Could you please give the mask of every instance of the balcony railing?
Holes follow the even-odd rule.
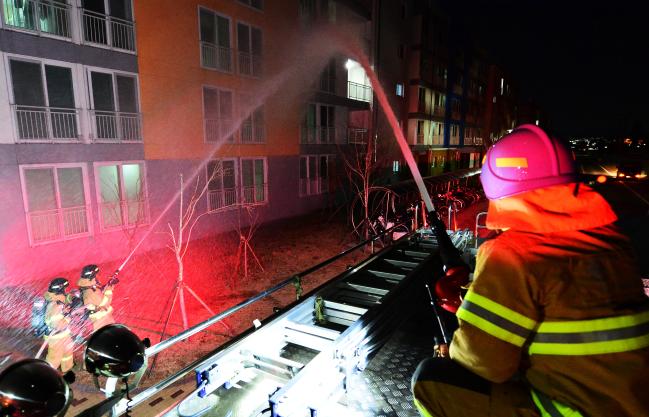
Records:
[[[97,44],[109,46],[113,48],[131,51],[135,51],[136,46],[134,22],[86,10],[82,11],[84,41],[87,43]]]
[[[232,127],[232,120],[229,118],[210,118],[204,119],[205,139],[206,142],[219,142],[229,134],[227,138],[227,142],[233,142],[234,138],[231,131]]]
[[[238,54],[238,63],[239,73],[243,75],[247,75],[255,77],[261,77],[262,73],[262,61],[260,55],[253,54],[246,52],[241,52],[241,50]]]
[[[237,192],[236,188],[225,188],[227,189],[213,190],[208,191],[208,211],[215,211],[224,208],[236,205],[237,203]]]
[[[32,243],[39,243],[66,239],[90,234],[89,233],[88,218],[88,208],[84,206],[29,212],[27,215]]]
[[[244,120],[241,126],[240,134],[240,138],[242,143],[264,143],[265,139],[265,130],[263,124],[253,124],[250,117],[249,119]]]
[[[218,70],[226,72],[232,72],[232,49],[227,47],[220,46],[206,42],[201,42],[201,62],[204,67]]]
[[[3,5],[4,21],[6,25],[11,27],[39,32],[67,38],[71,38],[70,29],[70,6],[62,2],[48,2],[37,0],[24,0],[20,1],[12,0],[3,0]]]
[[[78,109],[73,109],[42,107],[32,106],[12,105],[16,123],[18,141],[79,141],[78,128]]]
[[[370,86],[350,81],[348,81],[347,93],[347,97],[351,99],[356,100],[367,102],[372,102],[372,91]]]
[[[258,184],[251,186],[246,186],[242,187],[241,199],[241,203],[245,205],[260,204],[266,202],[267,198],[267,184]]]
[[[304,196],[309,195],[313,195],[321,193],[320,184],[320,178],[300,178],[299,182],[300,190],[300,195]]]
[[[122,142],[138,142],[142,141],[141,126],[141,113],[136,113],[118,112],[95,110],[91,110],[90,113],[92,121],[93,135],[93,139],[97,141]]]
[[[147,199],[142,200],[126,201],[126,200],[111,202],[104,202],[99,204],[101,219],[101,225],[103,229],[110,229],[126,227],[134,227],[138,225],[147,224],[148,222]]]
[[[300,136],[302,144],[332,144],[336,143],[336,126],[304,126],[304,124],[301,128],[301,136]]]
[[[348,133],[348,144],[367,144],[368,136],[368,129],[364,128],[359,128],[349,127],[347,131]]]

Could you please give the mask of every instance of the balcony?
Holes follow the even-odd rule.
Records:
[[[92,125],[93,140],[100,142],[142,142],[141,113],[136,113],[118,112],[95,110],[90,110]]]
[[[201,42],[201,60],[202,66],[208,68],[226,72],[232,72],[232,48],[220,46],[206,42]]]
[[[299,194],[302,196],[313,195],[318,194],[322,192],[326,192],[326,190],[321,190],[320,183],[320,178],[300,178],[299,183]],[[327,183],[324,180],[323,183]]]
[[[208,191],[208,211],[216,211],[225,208],[233,206],[237,204],[237,192],[236,188],[227,188],[223,189],[217,190],[212,190]]]
[[[111,48],[135,52],[136,48],[135,33],[134,22],[82,9],[83,33],[83,38],[86,43],[107,46]]]
[[[134,227],[148,223],[148,203],[145,198],[137,200],[125,200],[99,203],[101,226],[103,230],[108,230],[122,228]]]
[[[367,144],[369,133],[367,128],[362,128],[348,127],[347,132],[348,144]]]
[[[88,208],[84,206],[64,208],[31,212],[27,213],[29,232],[32,244],[61,240],[82,236],[90,234],[88,224]]]
[[[41,142],[45,141],[50,142],[54,141],[61,142],[75,142],[79,141],[78,118],[78,110],[74,109],[12,105],[16,125],[18,141],[32,142],[31,141]]]
[[[13,0],[3,0],[4,22],[6,26],[65,38],[71,38],[70,25],[70,6],[62,2],[47,2],[39,0],[24,0],[20,2]]]
[[[361,101],[368,102],[372,102],[372,91],[370,86],[350,81],[348,81],[347,92],[347,97],[351,99]]]
[[[247,52],[243,52],[239,51],[238,54],[238,64],[239,74],[244,75],[255,77],[261,77],[262,73],[262,61],[260,55],[252,54]]]
[[[243,186],[241,189],[241,204],[245,205],[249,205],[260,204],[265,203],[267,198],[267,184],[258,184],[250,186]]]
[[[232,129],[232,120],[229,118],[210,118],[208,119],[204,119],[205,139],[206,142],[211,143],[222,141],[222,137],[223,138],[227,136],[227,142],[233,142],[234,140]]]

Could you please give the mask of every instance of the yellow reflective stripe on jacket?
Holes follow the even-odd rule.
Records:
[[[588,320],[559,322],[545,322],[540,325],[529,349],[529,354],[562,355],[587,355],[616,353],[640,349],[649,346],[649,310],[640,313],[608,318]]]
[[[457,313],[457,317],[477,327],[483,331],[495,337],[519,347],[523,345],[536,326],[537,322],[513,310],[491,300],[470,290],[465,297]]]
[[[541,413],[541,417],[584,417],[580,412],[558,402],[553,400],[545,395],[532,389],[531,391],[532,397],[535,404]]]

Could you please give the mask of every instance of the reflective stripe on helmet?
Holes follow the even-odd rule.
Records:
[[[496,159],[496,167],[500,167],[505,168],[509,167],[524,168],[528,168],[528,162],[527,158],[523,157],[501,157]]]
[[[558,402],[553,400],[544,394],[531,389],[532,398],[535,404],[541,413],[541,417],[583,417],[580,412]]]
[[[641,313],[616,317],[590,320],[563,322],[549,322],[541,323],[529,349],[529,354],[560,355],[590,355],[622,352],[640,349],[649,346],[649,310]]]
[[[493,301],[472,291],[468,291],[461,306],[457,313],[457,317],[477,327],[483,331],[499,339],[519,347],[523,346],[527,338],[531,335],[533,330],[536,326],[537,322],[519,313]]]

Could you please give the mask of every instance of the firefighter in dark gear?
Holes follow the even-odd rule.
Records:
[[[60,368],[63,373],[69,371],[73,366],[73,355],[74,345],[69,326],[70,321],[67,315],[68,305],[69,300],[65,291],[69,285],[68,279],[62,278],[57,278],[52,280],[47,291],[44,295],[45,300],[48,302],[45,314],[45,323],[49,329],[48,334],[43,337],[48,346],[48,350],[46,360],[54,369]]]
[[[516,416],[567,417],[649,417],[649,396],[645,392],[649,382],[649,307],[629,241],[614,224],[616,217],[607,202],[592,189],[577,182],[577,167],[567,147],[536,126],[523,124],[488,150],[480,178],[489,201],[487,227],[504,232],[479,247],[474,279],[457,313],[459,325],[450,345],[450,359],[431,358],[421,363],[413,376],[412,387],[416,405],[423,416],[447,417]]]
[[[113,309],[112,305],[113,285],[102,286],[96,277],[100,268],[96,265],[87,265],[82,270],[78,285],[81,291],[85,307],[89,313],[89,317],[93,326],[93,332],[104,326],[115,322],[112,315]]]

